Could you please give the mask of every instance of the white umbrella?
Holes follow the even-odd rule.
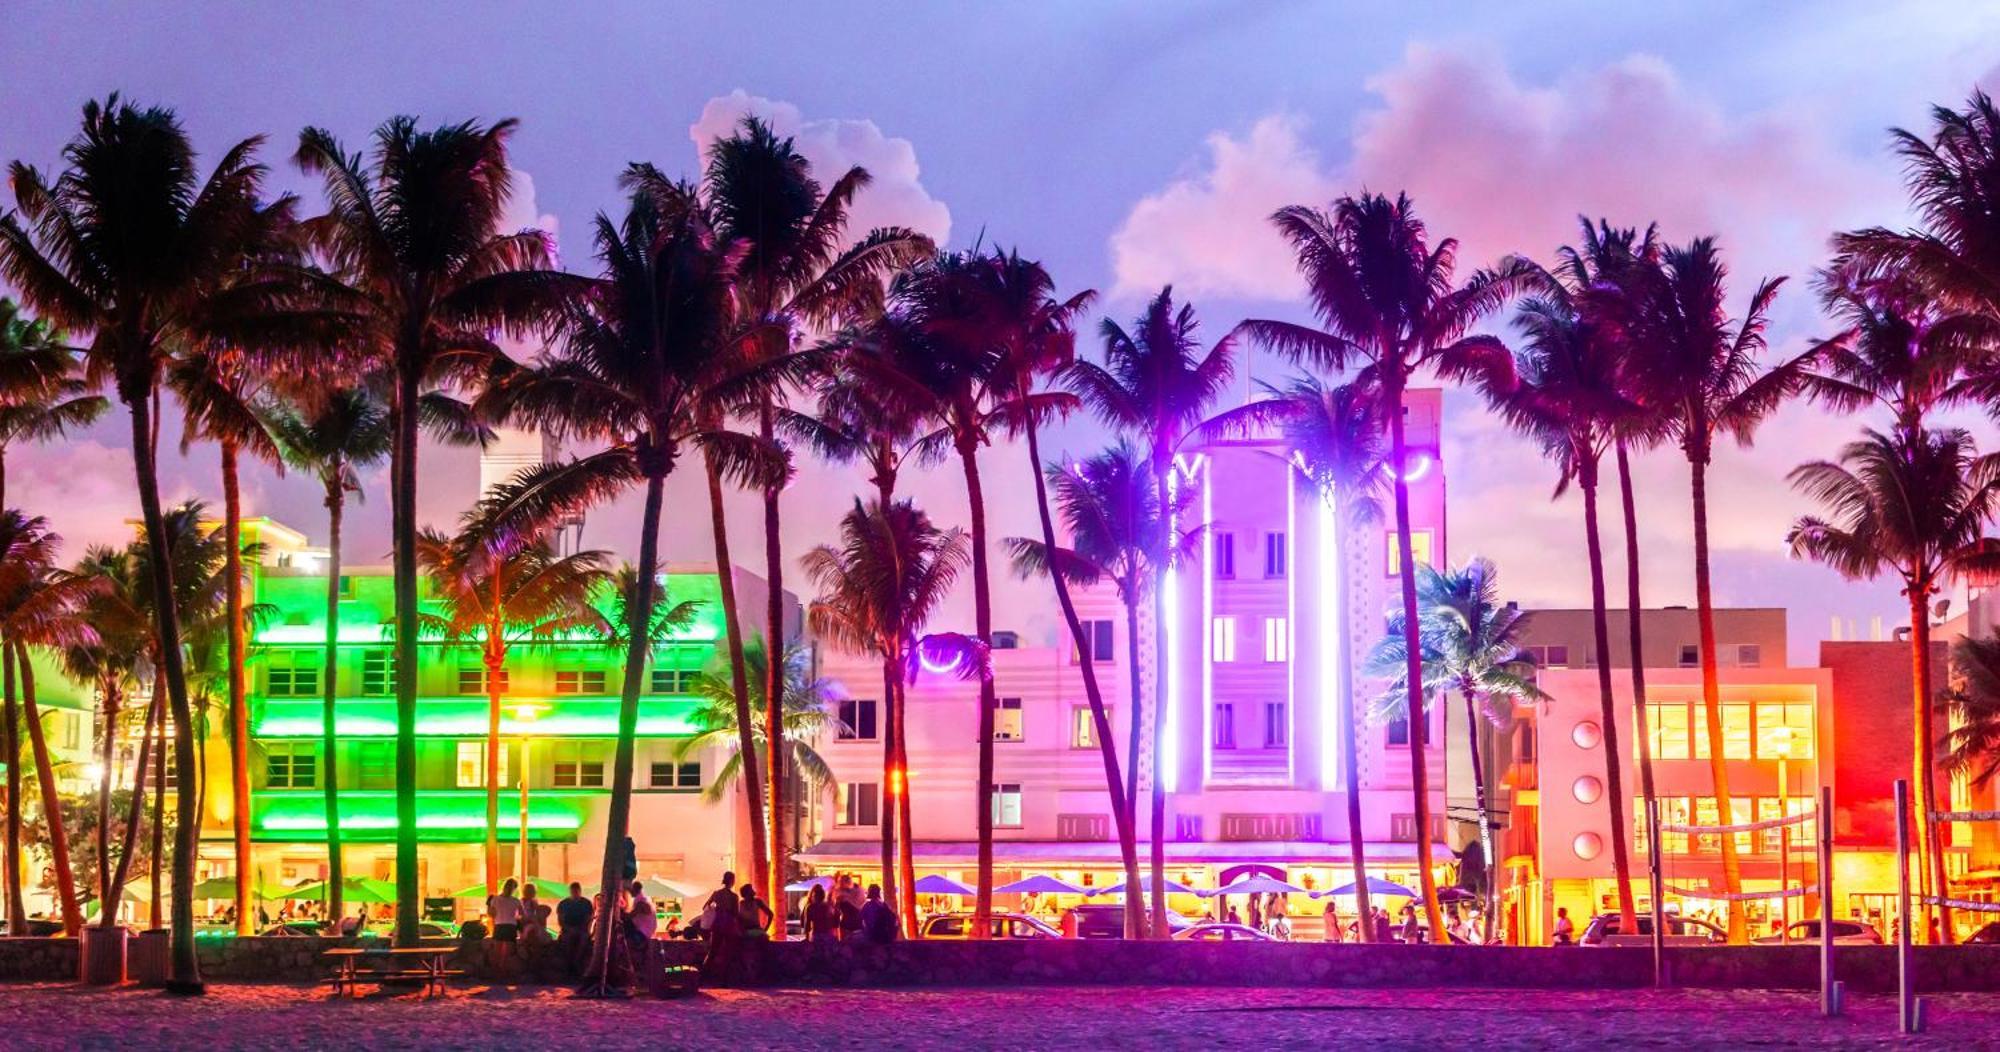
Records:
[[[707,891],[687,883],[654,876],[643,877],[643,885],[648,895],[654,898],[687,900],[702,897]]]
[[[1200,893],[1208,897],[1245,894],[1290,893],[1307,894],[1306,890],[1281,880],[1261,875],[1254,875],[1243,879],[1224,887]]]
[[[932,874],[919,878],[915,883],[913,891],[920,894],[969,896],[975,894],[974,889],[942,875]]]
[[[1208,893],[1169,879],[1162,884],[1167,894],[1191,894],[1204,895]],[[1092,896],[1103,895],[1123,895],[1125,891],[1124,882],[1102,888],[1092,889],[1086,892]],[[1139,891],[1142,895],[1151,891],[1150,879],[1142,878]]]
[[[827,875],[818,875],[785,886],[784,891],[795,893],[809,893],[814,887],[822,887],[830,890],[834,884],[834,878]]]
[[[1085,889],[1048,875],[1037,874],[994,888],[995,893],[1032,893],[1081,895],[1085,893]]]

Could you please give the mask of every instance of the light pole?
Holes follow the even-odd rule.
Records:
[[[509,703],[512,715],[521,726],[520,740],[521,752],[518,774],[519,796],[518,839],[517,856],[524,887],[532,878],[529,850],[529,808],[532,738],[527,729],[550,707],[547,703],[528,701]]]
[[[1778,727],[1773,736],[1778,762],[1778,800],[1781,819],[1789,819],[1789,760],[1793,750],[1794,732],[1791,726]],[[1780,852],[1780,893],[1789,891],[1789,832],[1791,827],[1788,821],[1779,826]],[[1779,898],[1781,914],[1780,939],[1782,944],[1789,944],[1790,897],[1782,893]]]

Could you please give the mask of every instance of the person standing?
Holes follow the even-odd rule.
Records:
[[[569,887],[570,895],[559,902],[555,910],[559,931],[559,949],[566,968],[572,977],[580,976],[587,959],[593,911],[591,901],[583,895],[581,882],[572,882]]]
[[[1404,918],[1400,937],[1405,945],[1415,945],[1423,940],[1422,928],[1414,906],[1405,904],[1403,911]]]
[[[833,911],[829,903],[824,886],[815,884],[809,893],[802,913],[802,925],[804,938],[811,943],[830,943],[836,939]]]
[[[519,938],[524,943],[531,944],[548,939],[547,922],[551,908],[539,901],[537,885],[529,883],[522,888]]]
[[[647,952],[657,932],[658,926],[657,908],[645,894],[643,882],[635,879],[630,884],[630,900],[627,918],[628,935],[635,965],[643,967],[647,961]]]
[[[521,914],[521,901],[515,895],[518,885],[516,880],[510,878],[505,881],[501,892],[486,899],[487,911],[493,922],[492,937],[496,942],[512,944],[518,940]]]
[[[740,928],[745,939],[766,939],[770,937],[769,931],[774,915],[768,905],[759,898],[753,885],[746,884],[742,886],[739,906]]]
[[[893,910],[882,900],[880,884],[870,884],[867,890],[867,899],[861,909],[861,920],[862,938],[867,942],[884,945],[894,942],[897,936],[897,919]]]
[[[708,923],[708,948],[701,967],[704,975],[715,982],[728,983],[735,982],[741,941],[740,899],[734,890],[735,876],[734,872],[725,872],[721,878],[721,885],[706,901],[703,916],[711,919]]]
[[[1575,935],[1574,923],[1569,916],[1566,907],[1559,907],[1553,930],[1553,944],[1559,946],[1568,946],[1573,944]]]
[[[837,936],[843,940],[859,940],[862,927],[862,906],[859,900],[859,889],[854,886],[851,877],[842,874],[839,889],[832,906]]]

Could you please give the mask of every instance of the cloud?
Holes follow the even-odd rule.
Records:
[[[909,140],[886,135],[872,119],[806,118],[795,104],[751,95],[740,89],[709,100],[688,133],[705,160],[709,145],[733,132],[744,117],[755,115],[767,121],[777,135],[793,137],[799,153],[808,160],[822,184],[829,183],[855,165],[865,167],[873,178],[869,187],[858,195],[850,212],[848,235],[855,240],[878,226],[906,226],[943,244],[950,236],[951,218],[948,208],[930,194],[921,181],[915,147]]]

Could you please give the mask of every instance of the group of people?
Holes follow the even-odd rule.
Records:
[[[808,942],[854,941],[883,944],[895,941],[898,933],[898,920],[894,910],[883,900],[880,884],[870,884],[864,893],[859,885],[850,875],[842,874],[837,877],[831,895],[825,885],[814,884],[801,908],[802,933]]]
[[[1421,914],[1414,903],[1406,903],[1394,917],[1382,906],[1372,906],[1369,921],[1372,940],[1377,943],[1401,942],[1409,945],[1428,942],[1428,933]],[[1484,933],[1477,913],[1452,905],[1445,910],[1446,931],[1454,943],[1478,945],[1484,943]],[[1359,917],[1351,919],[1339,912],[1336,903],[1330,901],[1324,909],[1328,941],[1362,942]]]
[[[523,962],[531,962],[548,951],[556,953],[565,972],[574,977],[582,975],[588,965],[594,934],[594,923],[602,906],[603,894],[585,897],[581,882],[570,882],[567,896],[551,905],[540,897],[536,884],[508,879],[499,893],[487,898],[484,917],[463,924],[459,936],[466,941],[492,940]],[[643,959],[645,944],[659,934],[659,913],[640,881],[635,880],[620,893],[618,929],[613,936],[632,951],[631,960]],[[552,935],[549,925],[552,917],[557,929]]]

